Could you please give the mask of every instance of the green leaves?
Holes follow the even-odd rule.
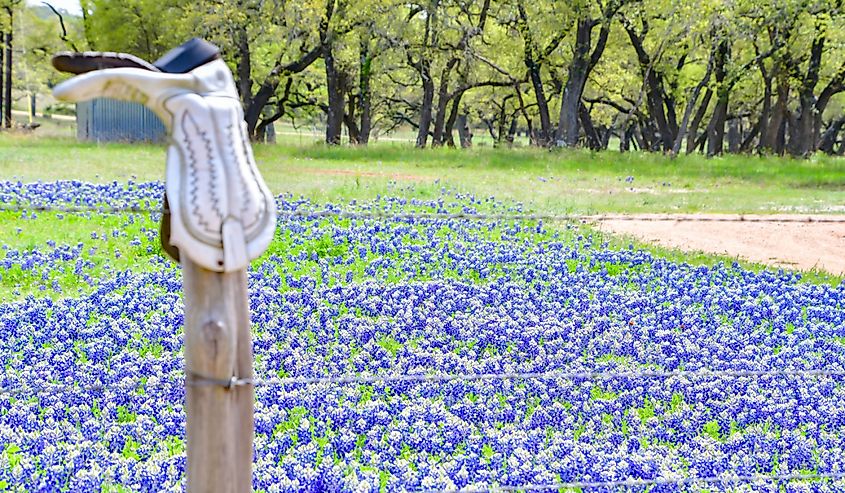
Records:
[[[152,60],[190,37],[201,36],[218,45],[235,75],[252,137],[260,141],[271,123],[281,120],[309,124],[317,134],[332,113],[332,142],[343,124],[350,142],[365,143],[377,135],[401,130],[409,140],[415,133],[418,146],[455,144],[455,129],[475,131],[478,143],[486,132],[495,145],[577,145],[604,148],[619,137],[627,148],[674,150],[686,137],[688,151],[708,143],[707,127],[720,135],[733,124],[745,151],[755,148],[803,155],[817,148],[834,154],[840,129],[822,142],[823,133],[842,117],[845,106],[845,30],[837,29],[845,15],[833,2],[796,0],[732,0],[611,0],[607,1],[445,0],[410,4],[388,0],[306,0],[294,2],[223,0],[211,3],[182,0],[82,0],[85,17],[64,16],[67,33],[60,32],[58,20],[46,7],[16,5],[16,41],[24,55],[15,58],[15,89],[43,94],[62,77],[49,67],[48,56],[70,44],[85,49],[128,52]],[[822,120],[787,131],[782,143],[770,142],[775,131],[764,127],[819,113]],[[726,48],[713,70],[714,45]],[[461,144],[472,145],[471,133],[462,132]],[[778,89],[784,95],[780,107],[774,104]],[[589,69],[578,68],[577,61],[590,60]],[[713,151],[718,151],[722,137],[716,138]]]
[[[7,444],[3,450],[3,454],[9,466],[10,470],[14,470],[20,463],[22,458],[22,450],[17,444],[11,443]]]

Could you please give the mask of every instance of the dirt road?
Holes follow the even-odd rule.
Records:
[[[636,216],[641,220],[604,220],[599,223],[599,230],[627,235],[662,246],[687,251],[700,251],[717,254],[723,254],[773,266],[803,270],[818,269],[837,275],[845,275],[845,216],[842,222],[831,223],[809,222],[715,222],[712,218],[741,218],[734,215],[700,215],[668,216],[676,220],[655,221],[656,216]],[[747,219],[762,218],[791,220],[829,218],[836,216],[742,216]]]

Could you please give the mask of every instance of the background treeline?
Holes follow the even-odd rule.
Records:
[[[28,78],[15,76],[15,84],[50,85],[57,76],[46,70],[48,56],[57,49],[125,51],[153,60],[189,37],[201,36],[220,46],[234,73],[243,101],[248,127],[255,140],[264,140],[269,125],[280,120],[324,124],[327,144],[363,143],[398,128],[413,129],[417,146],[472,146],[473,131],[489,133],[498,146],[512,145],[518,137],[537,146],[637,149],[669,153],[766,153],[805,156],[814,152],[845,153],[845,17],[843,0],[433,0],[423,2],[387,0],[83,0],[83,18],[0,0],[8,4],[2,25],[8,41],[6,53],[20,52]],[[10,49],[12,32],[20,42]],[[9,24],[13,9],[20,11]]]

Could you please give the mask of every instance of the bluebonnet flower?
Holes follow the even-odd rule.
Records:
[[[671,262],[632,247],[616,250],[569,231],[556,232],[539,222],[482,222],[443,218],[377,219],[309,217],[280,220],[276,243],[250,267],[248,281],[258,377],[557,371],[617,371],[721,369],[845,368],[845,287],[804,283],[798,274],[781,271],[750,272],[737,265],[700,266]],[[597,380],[486,380],[439,383],[301,384],[256,388],[254,488],[268,491],[394,491],[544,484],[559,482],[844,470],[843,385],[832,377],[622,377]],[[119,484],[137,491],[182,491],[185,474],[181,279],[176,266],[157,255],[146,255],[132,270],[107,255],[96,274],[91,265],[102,241],[119,242],[122,253],[156,252],[157,219],[135,215],[139,236],[108,229],[78,244],[48,244],[49,249],[2,248],[1,272],[28,272],[55,285],[58,274],[76,276],[86,289],[68,296],[23,296],[18,288],[0,306],[0,356],[3,388],[29,388],[42,383],[88,386],[105,383],[104,390],[0,397],[0,480],[27,490],[96,490]],[[27,184],[0,183],[0,200],[13,204],[26,199],[19,188],[43,205],[159,205],[162,186],[133,182],[125,185],[70,182]],[[518,212],[523,206],[446,191],[432,200],[385,197],[348,204],[315,204],[286,195],[278,198],[280,212],[339,210],[407,212]],[[794,481],[783,485],[787,491],[842,491],[845,481]],[[742,491],[773,491],[774,485],[753,481]],[[714,483],[710,491],[732,491],[733,485]],[[662,485],[648,491],[678,491],[678,485]]]

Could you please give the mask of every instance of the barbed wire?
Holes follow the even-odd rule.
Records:
[[[296,219],[314,219],[332,217],[347,219],[431,220],[519,221],[582,222],[632,221],[641,222],[703,222],[758,223],[824,223],[845,224],[845,215],[816,216],[810,215],[790,216],[733,214],[715,215],[677,214],[561,214],[527,213],[421,212],[357,211],[322,210],[318,211],[286,211],[282,210],[277,212],[278,217]],[[49,206],[34,204],[5,204],[0,206],[1,212],[42,212],[119,214],[132,213],[153,215],[170,213],[167,209],[152,208],[136,206]]]
[[[682,370],[664,371],[656,370],[619,372],[605,371],[581,372],[531,372],[489,373],[457,375],[397,375],[375,376],[307,377],[294,377],[274,379],[212,379],[191,374],[187,380],[175,379],[166,382],[170,384],[184,383],[187,387],[198,386],[219,386],[229,389],[241,386],[279,386],[299,384],[327,384],[421,382],[434,382],[529,379],[569,379],[573,380],[631,378],[662,378],[681,377],[692,378],[725,377],[739,378],[744,377],[811,376],[845,376],[845,370],[815,369],[786,369],[782,370]],[[744,482],[768,482],[830,480],[845,479],[845,472],[825,473],[796,473],[773,475],[763,475],[757,474],[667,478],[610,480],[606,481],[577,481],[542,484],[525,484],[517,486],[504,486],[474,487],[458,489],[429,489],[424,492],[462,493],[536,491],[543,491],[567,489],[618,488],[646,487],[662,485],[719,484],[734,484]],[[72,385],[50,384],[37,387],[0,388],[0,394],[9,395],[76,392],[83,391],[104,391],[114,386],[99,383],[88,385]],[[117,385],[129,388],[155,386],[146,381],[130,381],[124,378]]]
[[[248,386],[264,387],[319,384],[337,384],[426,383],[444,383],[457,381],[508,380],[600,380],[652,378],[709,378],[775,377],[786,376],[813,377],[818,376],[845,377],[845,370],[819,369],[802,370],[798,369],[786,369],[782,370],[672,370],[618,371],[591,371],[569,372],[552,371],[538,372],[518,372],[463,374],[359,375],[316,377],[291,377],[267,379],[258,379],[252,378],[240,379],[235,377],[227,380],[195,377],[186,382],[188,386],[199,386],[210,385],[227,387]]]
[[[544,491],[548,490],[635,487],[642,487],[666,485],[686,485],[703,483],[707,484],[722,483],[765,482],[779,482],[801,480],[812,480],[827,479],[834,480],[845,479],[845,472],[832,472],[830,473],[794,473],[775,475],[732,475],[697,477],[613,480],[607,481],[581,481],[544,484],[529,484],[517,486],[495,486],[475,488],[421,490],[424,492],[457,493],[504,492],[529,491]]]
[[[32,397],[47,394],[62,394],[84,392],[91,392],[104,391],[115,386],[104,384],[78,385],[54,384],[43,384],[35,386],[9,387],[0,388],[0,395],[4,395],[13,397],[22,396]],[[138,380],[136,386],[142,384]]]
[[[659,378],[663,379],[676,378],[698,379],[711,378],[735,378],[752,377],[757,378],[790,376],[799,377],[845,377],[845,370],[823,369],[785,369],[781,370],[661,370],[627,371],[593,371],[563,372],[559,371],[486,373],[466,374],[412,374],[376,375],[350,375],[315,377],[290,377],[266,379],[233,377],[228,379],[217,379],[191,374],[188,379],[169,380],[169,384],[184,384],[189,387],[217,386],[227,388],[246,386],[267,387],[326,384],[340,385],[351,384],[426,383],[444,383],[460,381],[472,382],[476,381],[509,380],[599,380]],[[141,385],[150,385],[149,381],[135,380],[123,380],[115,384],[106,384],[100,383],[85,385],[46,384],[31,386],[10,387],[0,388],[0,395],[36,395],[46,393],[62,393],[86,391],[104,391],[114,387],[123,387],[132,388]]]
[[[140,213],[138,214],[160,214],[165,211],[160,208],[153,208],[143,207],[135,205],[131,206],[112,206],[74,205],[62,206],[31,204],[1,204],[0,211],[5,212],[45,212],[68,213],[88,213],[111,214]]]
[[[503,486],[475,487],[456,489],[427,489],[422,492],[457,493],[505,492],[530,491],[544,491],[568,489],[619,488],[644,487],[665,485],[716,484],[733,484],[747,482],[776,482],[793,481],[836,480],[845,479],[845,472],[831,472],[829,473],[794,473],[774,475],[751,474],[745,475],[724,475],[720,476],[637,479],[610,480],[606,481],[576,481],[541,484],[530,483],[517,486]],[[784,370],[780,371],[736,371],[714,372],[692,372],[701,376],[717,374],[729,376],[794,375],[845,375],[845,371],[812,370],[808,371]],[[52,384],[41,388],[40,392],[56,393],[66,391],[92,390],[103,391],[110,387],[104,384],[97,384],[82,386],[61,386]],[[633,373],[575,373],[570,375],[629,376]],[[640,372],[641,375],[670,375],[687,374],[691,372]],[[30,389],[0,389],[0,394],[16,394]],[[231,387],[236,379],[216,381],[206,378],[206,382],[225,382],[226,387]],[[302,379],[285,379],[295,383],[316,383],[312,381],[306,382]],[[346,379],[334,379],[333,382],[353,383]],[[132,387],[124,379],[121,384]],[[526,374],[506,374],[522,376]],[[325,383],[326,379],[321,379],[320,383]],[[175,379],[169,383],[178,383]],[[129,382],[137,384],[142,382]],[[263,381],[255,381],[256,384]],[[485,375],[474,375],[480,377]]]

